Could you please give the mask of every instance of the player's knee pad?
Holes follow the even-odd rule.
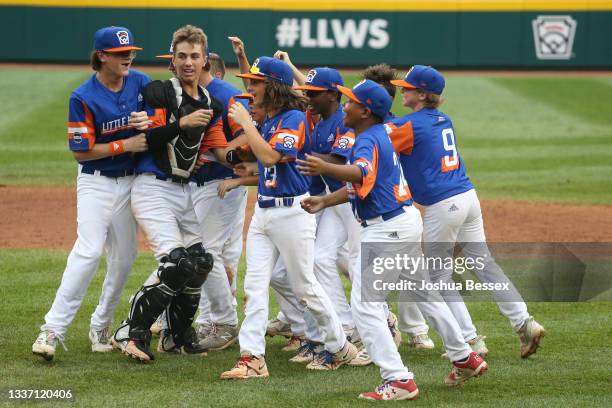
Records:
[[[168,256],[162,259],[162,264],[158,273],[160,281],[176,292],[180,291],[185,285],[196,273],[196,265],[192,258],[189,254],[186,249],[181,247],[171,251]]]
[[[203,284],[208,274],[212,269],[214,264],[214,260],[212,254],[206,251],[201,243],[197,243],[187,248],[187,252],[196,266],[197,275],[203,276],[202,283],[199,285]]]

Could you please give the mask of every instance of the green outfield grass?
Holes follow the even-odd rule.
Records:
[[[575,76],[549,78],[522,76],[518,77],[480,76],[454,74],[448,76],[442,109],[453,117],[460,151],[481,197],[564,202],[609,204],[612,200],[612,118],[606,107],[612,106],[612,78]],[[67,99],[71,91],[89,75],[87,71],[53,69],[45,70],[9,69],[0,68],[0,102],[4,109],[0,121],[0,184],[15,185],[74,185],[76,166],[67,149],[66,136]],[[393,111],[400,115],[408,112],[397,95]],[[359,80],[353,73],[344,76],[350,86]],[[240,82],[230,73],[226,78],[240,87]],[[158,72],[153,77],[166,78],[167,74]]]
[[[0,388],[72,388],[75,393],[75,403],[79,406],[108,406],[302,407],[373,406],[356,400],[358,393],[376,386],[379,380],[379,370],[372,366],[364,368],[344,367],[335,372],[309,372],[304,367],[286,361],[293,354],[280,351],[284,341],[278,337],[268,340],[267,359],[271,377],[265,380],[221,381],[219,374],[233,365],[239,353],[238,346],[203,357],[160,355],[151,365],[142,365],[115,352],[103,355],[90,353],[88,336],[89,318],[95,307],[102,283],[104,264],[94,279],[82,306],[66,338],[67,353],[59,346],[54,363],[46,363],[31,354],[31,346],[59,284],[67,253],[62,251],[0,250],[0,292],[2,296],[2,363],[0,367]],[[531,303],[530,312],[547,327],[548,334],[539,353],[524,361],[518,355],[518,339],[492,303],[469,303],[470,308],[480,333],[488,335],[490,372],[458,389],[448,389],[442,382],[450,367],[448,361],[439,355],[443,352],[440,339],[434,335],[437,348],[432,351],[415,351],[403,345],[400,350],[404,361],[415,374],[422,395],[414,406],[502,406],[507,407],[610,406],[611,400],[609,340],[612,335],[612,303],[595,302],[591,303]],[[128,312],[128,298],[142,283],[155,263],[152,256],[146,253],[140,256],[126,287],[116,318],[120,320]],[[238,307],[242,312],[242,292]]]

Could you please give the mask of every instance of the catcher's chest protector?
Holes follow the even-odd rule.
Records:
[[[189,128],[181,130],[171,141],[167,143],[166,148],[153,156],[158,167],[170,175],[185,178],[189,178],[195,166],[197,159],[200,146],[206,127],[199,127],[195,128]],[[211,99],[207,90],[199,85],[201,100],[195,100],[188,95],[184,94],[180,82],[177,78],[172,78],[163,82],[164,107],[167,109],[167,123],[170,124],[195,111],[201,109],[211,109]]]

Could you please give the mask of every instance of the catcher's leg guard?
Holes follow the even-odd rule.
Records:
[[[191,341],[190,336],[185,336],[191,327],[200,302],[201,287],[205,281],[213,265],[213,259],[211,254],[205,252],[201,244],[197,244],[188,248],[187,250],[193,262],[196,266],[196,273],[186,284],[184,288],[174,297],[166,309],[166,317],[168,325],[168,331],[164,337],[165,341],[161,346],[164,351],[170,351],[176,347],[180,347]]]
[[[130,326],[129,335],[130,339],[141,340],[148,344],[151,335],[150,330],[151,325],[169,303],[176,294],[182,290],[185,285],[196,273],[196,268],[191,258],[184,248],[178,248],[170,252],[169,256],[162,260],[162,264],[157,271],[157,280],[151,284],[146,284],[138,291],[133,300],[128,321]]]

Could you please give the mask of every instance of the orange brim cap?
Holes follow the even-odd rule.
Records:
[[[298,86],[294,87],[294,89],[299,90],[304,90],[321,91],[325,91],[329,89],[327,89],[322,87],[318,87],[310,85],[300,85],[302,86]]]
[[[353,101],[361,104],[361,101],[356,97],[351,89],[343,86],[338,85],[337,87],[338,91],[345,95],[346,96]]]
[[[242,74],[237,74],[236,76],[241,78],[245,78],[253,80],[265,80],[265,76],[256,74],[249,73],[246,73]]]
[[[250,100],[254,99],[254,96],[248,93],[243,93],[241,94],[235,95],[234,98],[241,99],[250,99]]]
[[[113,53],[113,52],[132,51],[136,51],[143,50],[143,48],[132,46],[124,46],[126,47],[121,47],[111,48],[103,50],[101,51],[108,52]]]
[[[173,55],[171,54],[165,54],[161,55],[157,55],[156,58],[167,59],[172,59],[173,57]]]
[[[416,89],[417,87],[413,85],[412,85],[404,80],[390,80],[391,84],[395,86],[400,87],[412,89]]]

